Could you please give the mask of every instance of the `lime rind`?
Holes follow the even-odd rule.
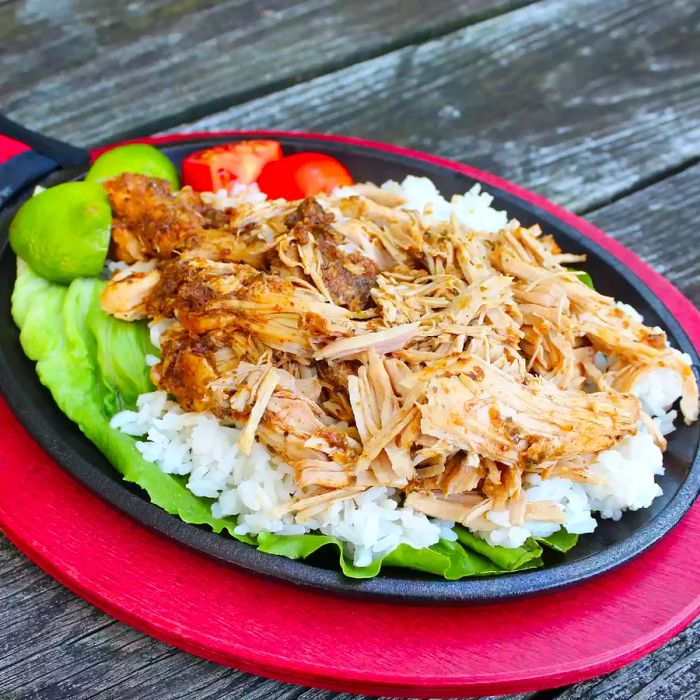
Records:
[[[35,272],[50,281],[66,284],[77,278],[98,276],[104,266],[110,242],[112,217],[111,210],[106,192],[99,184],[84,182],[71,182],[58,185],[43,191],[27,200],[20,208],[10,224],[9,237],[10,244],[15,253],[26,261]]]
[[[110,149],[99,156],[92,165],[85,177],[85,182],[95,182],[99,183],[124,173],[134,173],[162,179],[169,181],[175,191],[179,188],[179,178],[177,170],[171,160],[155,147],[147,144],[128,144]]]

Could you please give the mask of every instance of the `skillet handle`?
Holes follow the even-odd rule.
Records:
[[[61,167],[72,167],[89,163],[89,155],[88,151],[28,130],[4,116],[0,114],[0,208],[26,187],[36,182],[49,173]]]

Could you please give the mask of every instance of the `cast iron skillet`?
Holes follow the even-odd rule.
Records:
[[[30,194],[27,187],[0,214],[0,390],[27,430],[59,464],[101,497],[156,531],[207,555],[268,577],[337,594],[397,601],[420,601],[428,603],[485,602],[549,591],[582,581],[624,564],[658,541],[678,522],[694,501],[700,484],[699,427],[682,425],[671,435],[664,461],[667,472],[659,480],[664,492],[649,509],[625,513],[621,521],[601,521],[595,533],[581,537],[578,545],[566,555],[548,554],[545,569],[452,582],[402,570],[385,570],[375,579],[356,581],[345,578],[337,569],[337,556],[326,552],[302,562],[260,552],[225,535],[216,535],[204,527],[189,525],[151,504],[140,489],[124,482],[107,460],[57,408],[47,390],[38,382],[33,363],[24,356],[10,313],[10,299],[15,276],[15,257],[6,244],[8,224],[19,203]],[[691,355],[694,365],[699,364],[696,351],[676,320],[638,277],[607,252],[566,223],[524,199],[489,185],[487,189],[495,196],[494,206],[507,211],[526,225],[540,223],[566,251],[585,251],[589,257],[585,267],[602,293],[612,295],[638,308],[648,324],[662,326],[675,346]],[[461,193],[474,184],[474,178],[443,165],[364,145],[304,135],[279,136],[286,154],[314,149],[340,158],[358,181],[400,179],[409,174],[431,177],[445,196]],[[242,137],[212,136],[161,143],[160,148],[177,164],[190,151]],[[42,184],[53,184],[82,176],[85,167],[53,173]]]

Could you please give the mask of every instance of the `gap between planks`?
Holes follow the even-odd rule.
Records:
[[[648,0],[643,3],[627,0],[609,4],[603,0],[547,0],[428,42],[379,57],[177,127],[171,131],[201,131],[231,128],[264,128],[350,134],[430,152],[470,164],[523,185],[576,212],[587,211],[626,190],[634,189],[698,155],[700,87],[696,65],[698,55],[689,50],[700,28],[700,9],[688,0]],[[648,36],[641,44],[635,39],[642,35]],[[564,59],[553,63],[553,55]]]
[[[584,217],[608,206],[624,199],[640,191],[661,183],[666,180],[689,170],[700,163],[700,156],[695,156],[679,163],[671,167],[666,168],[641,178],[630,186],[619,191],[599,201],[594,201],[579,212],[580,216]]]
[[[302,70],[299,74],[271,81],[239,92],[222,95],[160,118],[143,123],[136,127],[120,131],[92,146],[105,144],[149,135],[169,130],[181,124],[201,119],[213,114],[253,100],[265,97],[289,88],[382,56],[412,46],[418,46],[493,18],[499,17],[528,6],[544,2],[544,0],[510,0],[501,5],[488,7],[465,18],[447,21],[438,26],[423,30],[419,30],[380,47],[363,49],[342,58],[330,61],[310,70]],[[8,0],[15,3],[20,0]]]

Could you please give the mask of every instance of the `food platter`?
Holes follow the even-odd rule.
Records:
[[[659,646],[693,620],[700,611],[696,572],[700,564],[700,511],[697,504],[681,519],[697,492],[697,463],[676,491],[688,504],[675,514],[676,526],[664,521],[669,505],[651,520],[654,541],[671,528],[661,540],[624,565],[563,591],[548,591],[525,600],[511,600],[500,590],[498,605],[459,605],[467,596],[428,607],[408,601],[359,600],[289,585],[247,572],[205,552],[198,552],[170,532],[156,532],[166,524],[183,534],[196,530],[157,510],[117,480],[112,472],[95,468],[94,453],[77,434],[73,445],[64,443],[64,434],[77,433],[65,417],[55,432],[38,430],[53,416],[38,384],[25,389],[41,410],[35,415],[12,392],[12,385],[30,378],[31,363],[18,354],[14,359],[5,296],[2,353],[3,386],[14,411],[0,399],[0,527],[7,537],[50,575],[109,614],[157,638],[208,659],[272,678],[342,691],[425,697],[523,692],[576,682],[617,669]],[[475,178],[529,204],[541,219],[545,214],[569,229],[576,240],[607,262],[600,272],[602,286],[610,269],[632,280],[629,300],[647,313],[665,314],[671,335],[685,348],[700,345],[700,313],[670,283],[590,224],[531,193],[472,168],[385,145],[314,135],[315,140],[348,149],[365,147],[399,160],[409,157]],[[239,133],[155,138],[155,143],[205,142],[246,136]],[[93,470],[89,485],[69,466],[77,451],[82,465]],[[689,441],[684,458],[693,461],[697,442]],[[427,595],[420,602],[439,602]]]
[[[20,351],[17,331],[9,319],[9,300],[13,282],[14,255],[6,247],[1,262],[0,302],[4,319],[0,371],[3,393],[22,423],[56,461],[104,499],[151,528],[210,557],[267,576],[304,586],[354,596],[439,603],[496,600],[556,589],[585,580],[627,562],[660,539],[676,524],[695,499],[700,481],[698,457],[698,426],[682,427],[672,435],[665,458],[667,470],[661,481],[664,493],[649,509],[625,514],[620,522],[605,521],[594,534],[583,537],[579,545],[566,555],[552,556],[545,569],[494,577],[450,582],[419,575],[389,574],[362,581],[347,580],[324,558],[308,563],[269,556],[232,539],[179,521],[150,503],[138,490],[124,483],[109,463],[59,410],[37,380],[32,365]],[[699,364],[695,349],[673,313],[647,284],[604,245],[584,233],[574,217],[527,192],[474,169],[432,157],[350,139],[275,133],[287,152],[312,149],[338,157],[358,180],[399,179],[408,174],[429,176],[446,195],[465,191],[475,182],[482,182],[496,198],[496,204],[527,225],[539,222],[566,249],[587,252],[587,268],[601,291],[635,305],[652,325],[661,325],[677,347],[690,354],[695,365]],[[194,150],[237,138],[230,136],[165,137],[157,140],[160,147],[175,163]],[[81,170],[55,172],[47,181],[52,184],[81,176]],[[238,138],[268,136],[268,132],[239,133]],[[5,233],[12,208],[2,215]]]

